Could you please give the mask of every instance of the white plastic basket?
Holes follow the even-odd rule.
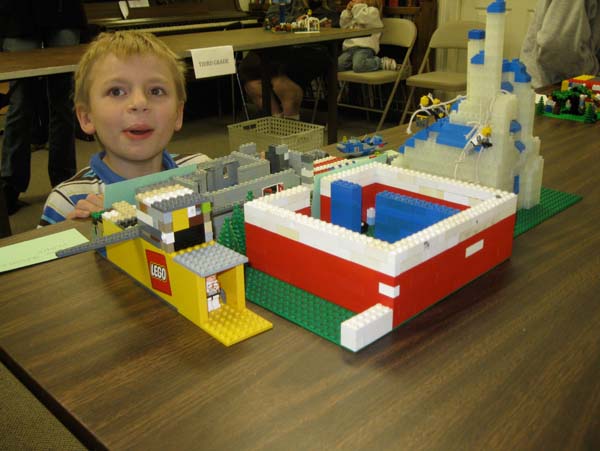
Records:
[[[276,117],[265,117],[230,125],[228,127],[230,150],[237,150],[240,145],[252,142],[256,143],[258,152],[266,151],[269,145],[287,144],[289,149],[304,152],[322,148],[324,144],[324,126]]]

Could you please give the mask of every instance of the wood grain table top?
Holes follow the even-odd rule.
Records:
[[[582,201],[515,239],[513,257],[356,355],[252,304],[248,307],[274,323],[274,329],[227,349],[98,255],[87,253],[0,275],[0,358],[88,446],[97,448],[158,450],[175,449],[245,450],[250,449],[599,449],[600,437],[600,165],[597,141],[599,126],[542,118],[536,120],[535,134],[540,136],[545,161],[544,186],[584,196]],[[71,226],[71,222],[4,239],[1,246]],[[401,127],[382,132],[391,146],[399,145],[405,137]]]

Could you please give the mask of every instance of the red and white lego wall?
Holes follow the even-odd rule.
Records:
[[[393,327],[397,326],[511,256],[517,196],[512,193],[378,163],[374,163],[325,177],[321,181],[321,220],[308,216],[311,190],[301,186],[246,203],[245,210],[247,253],[251,266],[277,278],[358,313],[378,303],[393,309]],[[330,203],[331,183],[339,178],[361,185],[363,192],[363,213],[373,205],[376,192],[387,190],[458,208],[462,211],[412,235],[391,244],[328,223]]]

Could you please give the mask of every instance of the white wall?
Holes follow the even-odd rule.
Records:
[[[521,45],[526,33],[527,29],[535,11],[537,0],[506,0],[506,27],[504,45],[504,58],[510,59],[519,57]],[[439,0],[438,11],[438,23],[457,20],[473,20],[485,22],[486,12],[486,8],[493,0]],[[466,68],[464,64],[457,62],[457,59],[464,59],[465,55],[454,55],[450,54],[447,60],[443,58],[436,61],[438,68],[442,67],[446,67],[450,70],[457,70]]]

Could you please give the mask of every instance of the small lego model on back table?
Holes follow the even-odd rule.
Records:
[[[342,141],[336,145],[336,149],[343,153],[347,158],[353,158],[370,155],[379,150],[382,150],[385,144],[381,135],[373,135],[372,137],[356,138],[350,138],[344,137]]]
[[[560,90],[554,90],[547,98],[545,104],[540,97],[541,104],[536,109],[537,114],[549,117],[587,123],[595,123],[600,117],[600,77],[589,75],[583,75],[562,81]]]

